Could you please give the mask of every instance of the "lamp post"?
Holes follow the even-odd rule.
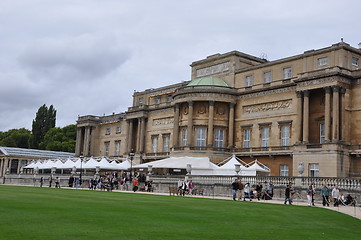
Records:
[[[132,164],[134,157],[135,154],[133,148],[129,154],[131,163],[130,174],[130,180],[132,183]]]
[[[152,173],[152,165],[148,165],[148,175],[146,181],[150,182],[148,181],[150,181],[150,177]]]
[[[237,175],[237,178],[239,176],[240,168],[240,164],[234,164],[235,166],[235,171]]]

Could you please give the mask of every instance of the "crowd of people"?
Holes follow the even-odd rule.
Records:
[[[184,180],[180,179],[177,184],[178,188],[178,192],[183,196],[188,195],[192,195],[195,193],[193,192],[195,187],[192,181],[193,180]]]
[[[232,184],[232,200],[241,200],[243,197],[243,202],[248,198],[250,202],[255,199],[262,200],[260,199],[268,200],[272,200],[274,192],[274,186],[272,182],[265,181],[262,185],[262,182],[258,182],[254,187],[249,183],[243,184],[239,179],[235,179]],[[354,205],[355,201],[350,194],[345,197],[340,191],[338,186],[333,187],[331,192],[325,183],[318,193],[316,189],[315,184],[311,184],[306,190],[307,200],[307,206],[315,206],[315,196],[319,193],[322,198],[322,202],[323,206],[330,206],[331,203],[336,207],[342,205]],[[289,182],[286,186],[284,193],[284,204],[292,205],[293,200],[295,194],[299,194],[295,190],[291,182]]]
[[[274,191],[274,186],[272,182],[269,182],[269,184],[266,180],[263,185],[260,181],[255,187],[252,187],[250,183],[243,184],[239,179],[235,179],[235,180],[232,184],[232,196],[233,200],[241,200],[243,197],[243,201],[246,201],[246,197],[250,201],[252,201],[252,199],[257,199],[272,200]]]

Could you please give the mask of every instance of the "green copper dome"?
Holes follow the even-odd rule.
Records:
[[[187,86],[209,86],[226,87],[230,87],[223,79],[216,77],[209,76],[207,77],[198,78],[196,79],[191,81]]]

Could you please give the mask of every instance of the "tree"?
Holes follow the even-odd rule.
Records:
[[[0,132],[0,146],[12,147],[25,148],[29,148],[29,141],[31,136],[31,132],[24,128],[20,128],[22,129],[13,129],[9,130],[6,132]]]
[[[42,149],[54,151],[75,152],[76,134],[76,125],[69,125],[62,128],[53,128],[48,131],[44,137],[44,139],[40,144],[40,149]]]
[[[31,148],[39,149],[39,145],[43,140],[45,135],[50,129],[55,127],[56,119],[56,111],[52,105],[48,108],[44,103],[38,110],[36,114],[36,116],[32,123],[32,135],[30,143]]]

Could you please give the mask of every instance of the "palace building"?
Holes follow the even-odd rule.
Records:
[[[236,51],[212,55],[191,64],[191,80],[154,89],[133,93],[133,104],[126,112],[107,116],[80,116],[77,121],[77,130],[76,155],[93,156],[126,157],[131,151],[135,152],[135,163],[142,163],[165,158],[169,156],[207,156],[216,164],[234,154],[245,162],[250,162],[257,159],[269,167],[273,176],[338,177],[361,177],[361,49],[353,47],[343,41],[318,50],[310,50],[298,55],[271,61]]]

